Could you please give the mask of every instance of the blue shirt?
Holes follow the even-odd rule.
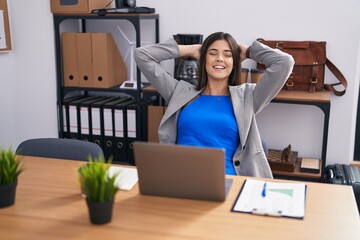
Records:
[[[233,107],[231,101],[230,96],[221,96],[199,95],[194,101],[190,103],[180,112],[178,120],[178,134],[177,143],[183,145],[198,146],[220,148],[225,149],[226,161],[226,174],[232,175],[236,175],[236,174],[232,161],[233,155],[239,143],[239,134],[235,116],[233,111]]]

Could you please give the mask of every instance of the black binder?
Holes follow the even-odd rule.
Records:
[[[93,98],[86,101],[84,101],[79,104],[80,110],[80,139],[86,141],[91,141],[91,130],[92,126],[91,117],[91,105],[92,103],[106,99],[108,97],[93,97]]]
[[[129,103],[126,107],[126,125],[126,148],[127,160],[131,165],[135,165],[134,159],[133,146],[133,142],[140,140],[138,136],[140,135],[140,127],[138,123],[137,125],[137,114],[138,116],[140,109],[139,111],[140,106],[138,105],[136,101],[132,102],[134,103]]]
[[[127,97],[123,97],[110,102],[105,103],[102,110],[103,112],[104,133],[103,137],[103,141],[104,145],[103,149],[106,160],[110,157],[114,158],[115,146],[115,132],[114,117],[115,119],[114,112],[114,107],[118,104],[128,101],[131,98]]]
[[[123,102],[114,106],[114,140],[115,138],[114,153],[113,162],[116,163],[125,163],[130,164],[132,163],[128,161],[127,154],[127,147],[126,149],[127,143],[127,114],[126,107],[127,105],[136,103],[136,100],[128,100],[130,101]]]
[[[93,103],[91,105],[91,133],[90,131],[91,137],[91,141],[97,144],[103,149],[104,149],[103,139],[104,129],[103,118],[102,113],[103,115],[102,107],[103,109],[103,104],[114,100],[118,98],[115,97],[108,97],[106,98],[101,100]]]
[[[83,98],[85,96],[73,96],[75,97],[71,97],[63,99],[62,104],[60,107],[58,104],[59,109],[59,113],[62,112],[63,119],[63,123],[62,126],[58,126],[59,128],[59,137],[62,138],[69,138],[69,102],[70,102],[77,99]]]
[[[74,139],[80,139],[80,109],[79,105],[81,102],[89,100],[93,98],[93,96],[88,96],[78,99],[74,100],[69,102],[69,125],[68,123],[69,129],[69,138]]]

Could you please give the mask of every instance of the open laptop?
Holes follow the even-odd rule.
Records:
[[[231,185],[232,179],[225,179],[225,154],[224,150],[220,149],[175,145],[144,142],[134,142],[134,156],[138,172],[139,184],[139,190],[141,194],[180,198],[196,199],[214,201],[224,201],[227,193]]]

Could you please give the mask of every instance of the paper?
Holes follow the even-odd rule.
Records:
[[[2,10],[0,10],[0,49],[5,49],[7,47],[6,43],[5,28],[4,15],[4,11]]]
[[[137,169],[133,168],[129,168],[112,166],[108,169],[109,176],[113,176],[114,174],[118,174],[117,178],[115,180],[115,184],[119,189],[128,191],[132,189],[134,185],[138,182],[138,178]]]
[[[304,183],[287,183],[273,182],[251,179],[247,179],[244,184],[242,189],[233,207],[233,211],[273,216],[280,216],[298,218],[303,218],[305,214],[306,186]]]

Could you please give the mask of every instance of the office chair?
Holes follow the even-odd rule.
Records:
[[[26,140],[21,143],[16,150],[16,154],[30,156],[53,158],[65,159],[74,160],[82,160],[87,161],[90,154],[93,158],[97,158],[104,155],[103,151],[100,146],[94,143],[81,140],[72,139],[52,138],[38,138],[36,139],[32,139]]]

